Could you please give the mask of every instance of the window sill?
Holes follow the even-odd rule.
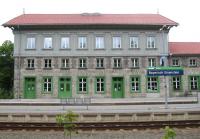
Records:
[[[142,92],[139,91],[131,91],[132,94],[138,94]]]
[[[129,50],[140,50],[140,48],[129,48]]]
[[[77,50],[88,50],[88,48],[77,48]]]
[[[121,48],[113,48],[110,50],[124,50]]]
[[[93,50],[105,50],[105,48],[96,48]]]
[[[157,48],[146,48],[146,50],[157,50]]]
[[[122,67],[113,67],[113,69],[122,69]]]
[[[31,49],[27,48],[24,50],[29,51],[35,51],[37,49],[35,48],[29,48]]]
[[[67,67],[62,67],[59,69],[64,70],[69,70],[71,68]]]
[[[139,69],[141,67],[129,67],[132,69]]]
[[[98,91],[97,90],[96,94],[102,95],[106,93],[103,91]]]
[[[60,48],[59,50],[64,51],[62,50],[66,51],[64,50],[69,51],[72,49],[70,48]]]
[[[84,92],[77,92],[77,94],[87,94],[87,91],[82,91]]]
[[[96,69],[106,69],[103,67],[96,67]]]
[[[189,67],[196,68],[198,66],[196,65],[192,66],[194,65],[189,65]]]
[[[35,70],[35,68],[26,68],[26,70]]]
[[[86,67],[79,67],[78,69],[82,70],[86,70],[88,68]]]
[[[53,50],[53,48],[42,48],[42,50]]]
[[[43,70],[52,70],[52,68],[43,68]]]

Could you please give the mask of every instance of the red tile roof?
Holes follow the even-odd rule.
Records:
[[[163,25],[176,26],[179,24],[161,15],[157,14],[98,14],[92,13],[94,14],[89,14],[85,13],[87,14],[24,14],[17,17],[11,20],[4,24],[3,25],[3,26],[7,26],[28,25]]]
[[[169,49],[170,55],[191,55],[200,54],[200,42],[169,42]]]

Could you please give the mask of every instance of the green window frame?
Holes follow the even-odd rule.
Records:
[[[104,94],[105,92],[105,88],[106,90],[105,85],[105,77],[99,76],[101,77],[96,77],[95,80],[95,93],[98,94]]]
[[[189,83],[189,90],[192,91],[198,91],[199,89],[199,85],[200,81],[199,76],[193,75],[191,76],[189,76],[188,85]]]
[[[51,77],[43,77],[42,89],[43,91],[41,92],[46,93],[52,93],[53,91],[53,78]]]
[[[88,78],[84,76],[80,76],[82,77],[78,77],[77,82],[77,94],[88,94]]]
[[[130,79],[130,92],[133,93],[140,93],[141,91],[141,80],[140,76],[131,76]]]
[[[156,93],[160,92],[160,88],[159,77],[155,76],[148,76],[147,79],[147,85],[146,83],[147,87],[147,92],[150,93]]]
[[[180,76],[173,76],[171,77],[172,79],[172,87],[173,91],[182,91],[182,77]]]

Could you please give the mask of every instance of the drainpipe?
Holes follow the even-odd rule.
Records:
[[[18,54],[18,61],[19,65],[17,66],[19,66],[18,73],[18,77],[19,81],[18,86],[17,99],[20,99],[21,98],[20,94],[21,86],[21,33],[19,25],[17,27],[19,31],[18,31],[20,36],[19,37],[19,41]]]

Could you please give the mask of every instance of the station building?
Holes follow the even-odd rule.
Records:
[[[199,82],[200,60],[199,56],[200,52],[200,43],[194,43],[168,42],[168,34],[171,28],[179,24],[159,14],[111,14],[89,13],[82,14],[23,14],[9,21],[2,26],[12,28],[14,36],[14,57],[15,61],[14,78],[14,86],[15,98],[60,98],[81,97],[104,98],[158,97],[164,97],[166,88],[166,83],[169,97],[182,96],[191,92],[198,92],[200,83]],[[166,82],[162,76],[147,76],[146,73],[148,67],[159,67],[161,66],[168,67],[172,66],[176,67],[181,66],[184,68],[184,76],[179,76],[167,77]]]

